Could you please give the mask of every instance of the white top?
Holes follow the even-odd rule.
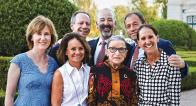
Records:
[[[71,66],[68,61],[65,64],[59,68],[60,73],[61,73],[63,80],[63,98],[61,106],[87,106],[86,100],[88,95],[88,82],[90,70],[90,67],[86,64],[82,64],[81,68],[79,70],[76,68]]]
[[[101,49],[101,45],[102,47],[101,42],[104,41],[100,38],[102,37],[100,37],[98,42],[96,48],[94,56],[94,64],[96,64],[99,53]],[[106,50],[107,46],[108,40],[105,40],[106,43],[105,48]]]

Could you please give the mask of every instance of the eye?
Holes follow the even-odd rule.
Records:
[[[143,37],[142,36],[141,40],[145,40],[147,38]]]
[[[79,51],[83,51],[85,49],[83,47],[79,47]]]
[[[153,37],[153,35],[151,35],[150,34],[149,39],[152,39]]]
[[[76,48],[75,47],[70,49],[73,51],[76,51]]]
[[[113,21],[113,19],[112,18],[108,18],[108,21]]]

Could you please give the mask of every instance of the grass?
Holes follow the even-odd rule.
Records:
[[[196,51],[177,51],[177,54],[181,56],[188,64],[189,65],[189,69],[190,75],[192,72],[196,72]]]
[[[196,87],[196,51],[177,51],[178,56],[179,55],[188,63],[189,67],[189,74],[186,78],[182,80],[182,88],[183,92],[185,90],[195,89]]]

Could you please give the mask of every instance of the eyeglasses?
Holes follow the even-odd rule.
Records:
[[[111,53],[114,53],[118,50],[119,53],[125,53],[127,49],[125,48],[118,48],[114,47],[110,47],[108,48]]]

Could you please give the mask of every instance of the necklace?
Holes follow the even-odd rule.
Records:
[[[74,89],[77,97],[78,105],[76,106],[83,106],[81,104],[83,103],[80,103],[79,97],[79,93],[77,92],[76,85],[74,82],[73,77],[66,71],[66,72],[69,76],[73,85],[74,85]],[[84,70],[82,70],[83,74],[82,88],[82,94],[84,89],[84,85],[85,77]],[[66,70],[67,70],[67,68],[65,66]]]

